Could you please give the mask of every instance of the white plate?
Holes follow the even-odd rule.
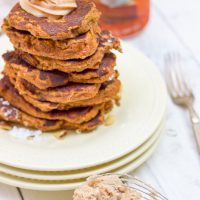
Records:
[[[0,172],[0,182],[9,185],[26,189],[36,190],[45,191],[55,191],[68,190],[72,190],[78,187],[84,183],[85,179],[70,180],[64,181],[43,181],[27,179],[9,175]],[[128,173],[139,167],[142,164],[150,157],[155,150],[159,143],[160,139],[159,137],[154,143],[151,147],[138,158],[123,166],[122,167],[115,170],[111,171],[111,173]]]
[[[52,180],[56,181],[61,180],[67,180],[85,178],[90,176],[94,174],[99,174],[106,173],[110,171],[118,168],[126,164],[135,159],[144,153],[149,147],[153,145],[153,144],[160,136],[163,130],[165,123],[165,119],[164,119],[152,137],[141,146],[134,151],[123,157],[112,162],[107,163],[96,167],[90,168],[83,170],[67,171],[59,172],[33,171],[29,170],[25,170],[4,165],[0,163],[0,172],[1,172],[12,175],[25,178],[39,180]]]
[[[122,45],[124,53],[118,55],[118,68],[120,72],[123,85],[122,102],[120,107],[115,109],[113,113],[117,120],[111,127],[101,127],[92,133],[88,134],[72,134],[68,136],[63,140],[57,140],[49,134],[43,134],[39,140],[33,142],[16,138],[4,131],[0,131],[0,163],[20,168],[32,170],[51,171],[60,171],[80,169],[91,167],[109,162],[125,155],[132,151],[144,143],[154,133],[160,122],[164,114],[166,107],[166,90],[165,85],[158,71],[152,62],[137,50],[127,44],[123,43]],[[5,36],[0,38],[1,47],[1,51],[5,52],[7,50],[8,42]]]

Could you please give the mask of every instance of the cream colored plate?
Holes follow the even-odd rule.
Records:
[[[113,113],[116,119],[116,123],[109,127],[101,127],[92,133],[88,134],[73,134],[69,135],[63,140],[58,140],[49,134],[43,134],[38,141],[29,141],[15,138],[5,131],[0,131],[0,163],[20,168],[32,170],[51,171],[62,171],[80,169],[91,167],[109,162],[121,157],[136,149],[152,136],[159,124],[164,114],[166,107],[166,90],[165,85],[158,71],[152,62],[136,49],[125,43],[122,44],[124,53],[118,55],[118,68],[120,72],[123,85],[122,102],[120,107],[115,109]],[[8,39],[4,36],[0,38],[1,48],[1,53],[7,51]]]
[[[47,172],[43,171],[43,172],[27,170],[20,169],[0,164],[0,172],[1,172],[16,176],[30,179],[43,180],[65,180],[76,179],[85,178],[90,176],[94,174],[98,174],[107,173],[107,172],[118,168],[126,164],[135,159],[141,155],[149,148],[150,148],[160,135],[163,129],[165,123],[163,122],[166,120],[163,120],[157,130],[151,138],[141,146],[139,148],[125,156],[112,162],[106,163],[105,165],[101,165],[97,167],[90,168],[83,170],[68,171],[58,172]]]
[[[47,191],[53,191],[68,190],[72,190],[80,186],[86,180],[82,179],[62,181],[43,181],[21,178],[9,175],[2,173],[0,173],[0,182],[6,184],[17,187],[34,190]],[[115,173],[128,173],[132,171],[138,167],[146,161],[152,154],[155,150],[159,143],[160,139],[159,137],[154,143],[151,147],[138,158],[119,168],[110,172]]]

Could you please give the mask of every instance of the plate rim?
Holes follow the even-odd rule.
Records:
[[[0,161],[0,162],[5,164],[8,165],[20,168],[33,170],[40,171],[50,171],[54,170],[57,171],[70,170],[74,170],[82,168],[89,168],[93,166],[98,166],[116,159],[121,157],[127,154],[137,148],[144,143],[147,139],[151,137],[157,127],[158,123],[158,119],[156,120],[154,120],[154,125],[148,125],[148,131],[150,129],[150,130],[151,134],[146,134],[146,137],[143,136],[143,139],[139,142],[133,147],[128,150],[123,152],[122,154],[118,154],[117,156],[113,156],[108,159],[104,159],[103,161],[99,161],[98,163],[94,163],[89,166],[88,165],[87,163],[86,165],[82,164],[81,166],[71,168],[69,167],[63,167],[55,168],[53,169],[48,166],[44,168],[38,168],[35,166],[34,168],[27,165],[25,165],[25,163],[22,164],[18,162],[19,163],[8,162]],[[125,42],[122,43],[126,46],[127,44],[128,46],[129,47],[127,48],[132,49],[145,59],[149,63],[150,67],[146,68],[149,69],[151,71],[149,68],[153,69],[154,72],[156,77],[157,83],[159,80],[160,86],[158,87],[157,85],[156,90],[157,90],[162,92],[165,97],[163,97],[162,102],[163,100],[162,109],[160,108],[162,111],[158,114],[160,114],[159,119],[160,120],[162,113],[163,112],[164,114],[166,107],[167,97],[166,88],[159,72],[156,68],[154,63],[142,53],[141,52]],[[154,112],[158,112],[158,110],[153,110],[151,114],[153,115]],[[149,124],[152,124],[152,122],[150,123],[149,121]],[[151,130],[149,127],[149,126],[151,127]],[[159,100],[157,99],[156,99],[157,101]],[[152,72],[151,75],[153,74]]]
[[[90,176],[95,173],[105,173],[109,171],[114,170],[120,167],[125,165],[131,161],[138,158],[141,155],[153,145],[155,141],[159,138],[162,133],[162,132],[165,127],[166,122],[166,118],[164,115],[164,117],[160,123],[154,134],[143,144],[135,150],[131,152],[123,157],[110,162],[111,163],[106,163],[107,166],[101,165],[103,166],[95,166],[99,168],[97,169],[90,170],[90,168],[85,172],[81,172],[77,174],[76,175],[76,170],[70,174],[69,171],[65,171],[61,172],[64,173],[61,175],[55,174],[57,173],[53,171],[51,175],[42,175],[42,173],[47,173],[40,171],[40,174],[37,174],[37,171],[28,170],[20,169],[10,166],[2,165],[0,162],[0,171],[4,173],[19,177],[36,180],[60,181],[72,180],[84,178]],[[28,174],[32,171],[35,173]],[[67,173],[68,172],[69,174],[63,174],[66,172]],[[9,169],[6,168],[8,167]],[[28,171],[26,172],[23,171]]]
[[[51,184],[45,183],[41,186],[40,184],[40,186],[35,183],[31,183],[31,181],[27,179],[19,178],[14,176],[8,175],[0,172],[0,182],[11,186],[18,187],[25,189],[33,190],[48,191],[56,191],[69,190],[73,190],[80,186],[85,182],[83,181],[78,182],[78,180],[83,180],[81,179],[77,179],[76,183],[64,184],[55,184],[49,183]],[[154,152],[157,148],[159,144],[162,137],[162,134],[152,146],[138,158],[134,161],[132,161],[128,164],[124,166],[121,167],[121,170],[114,171],[113,173],[129,173],[137,168],[143,164]],[[23,179],[24,181],[24,183],[17,183],[16,178],[19,179]],[[29,183],[25,182],[27,180],[29,181]],[[31,184],[34,184],[34,186],[32,185],[31,187]]]

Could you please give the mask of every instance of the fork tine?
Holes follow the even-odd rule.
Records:
[[[173,67],[171,66],[173,66],[173,62],[174,56],[171,54],[167,54],[169,55],[166,55],[165,59],[166,69],[165,67],[166,71],[166,75],[167,85],[169,92],[172,97],[177,97],[179,95],[179,91],[180,91],[178,87],[177,79],[176,78],[176,74]]]
[[[179,54],[176,54],[176,56],[175,63],[176,61],[175,67],[174,65],[177,75],[177,80],[179,83],[179,87],[180,85],[182,95],[189,95],[189,93],[187,85],[185,80],[184,77],[181,65],[181,58]]]
[[[181,96],[190,96],[192,95],[192,91],[184,77],[181,67],[181,56],[178,54],[172,53],[174,54],[169,54],[165,57],[166,71],[166,78],[168,86],[168,89],[172,97]]]
[[[184,90],[186,95],[191,95],[192,94],[192,90],[189,85],[187,81],[184,77],[185,77],[183,73],[182,67],[181,66],[181,62],[180,64],[181,60],[180,58],[179,61],[179,68],[178,66],[177,70],[179,74],[179,77],[182,82],[182,84],[183,90]]]
[[[185,91],[185,88],[183,86],[183,79],[180,73],[180,55],[178,54],[173,54],[173,58],[171,67],[172,67],[174,75],[174,80],[175,78],[178,86],[178,90],[179,96],[183,96]]]

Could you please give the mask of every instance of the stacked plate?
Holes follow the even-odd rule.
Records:
[[[158,144],[164,128],[165,120],[166,98],[166,91],[164,83],[159,73],[153,63],[142,54],[124,42],[122,46],[124,53],[118,55],[119,69],[123,85],[121,106],[113,111],[112,116],[115,120],[114,124],[108,127],[102,127],[90,134],[80,134],[74,133],[67,135],[63,140],[58,140],[51,134],[46,133],[39,136],[32,140],[24,139],[12,136],[21,134],[22,129],[16,128],[10,132],[0,130],[0,182],[23,188],[39,190],[56,190],[73,189],[80,185],[88,176],[101,173],[113,172],[122,173],[127,173],[133,170],[139,166],[150,157]],[[0,53],[4,52],[11,47],[6,37],[0,37],[1,46]]]

